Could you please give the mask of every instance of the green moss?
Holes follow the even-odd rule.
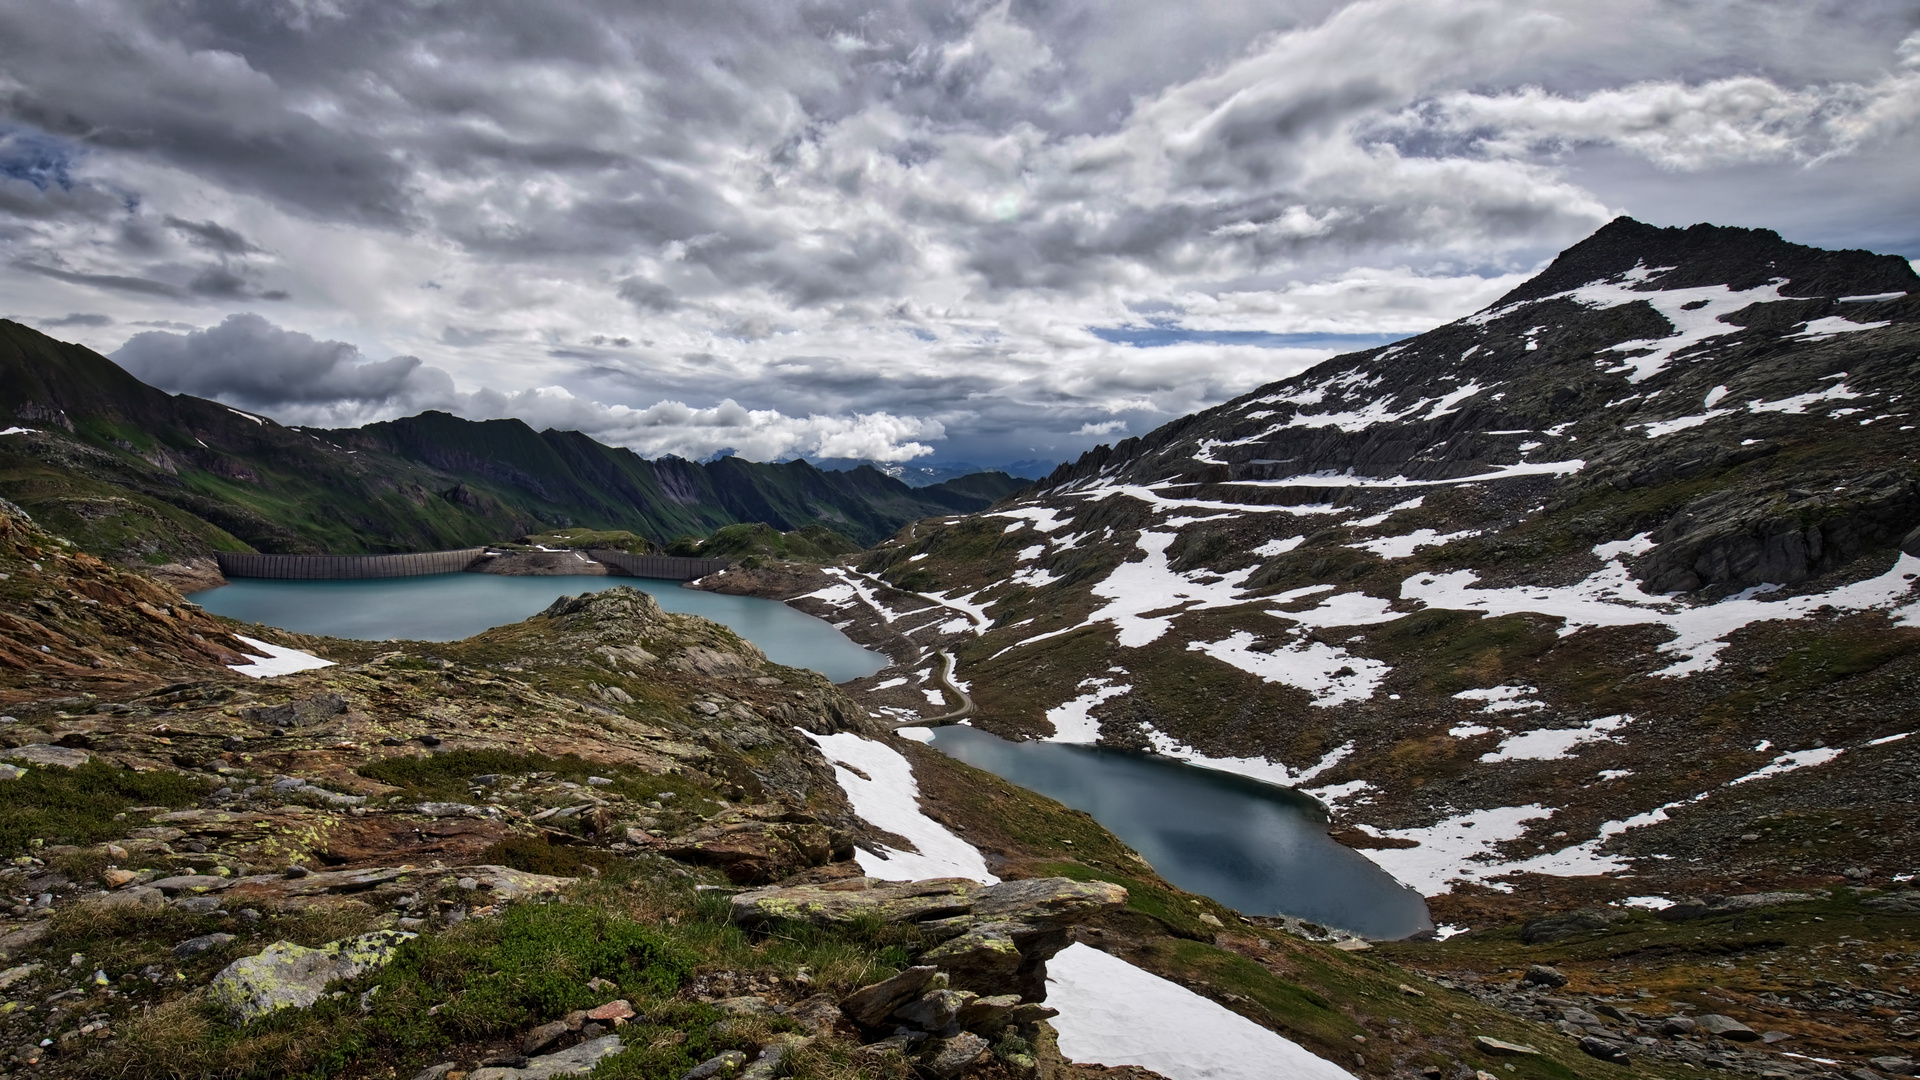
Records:
[[[158,805],[177,808],[194,805],[209,792],[208,784],[198,778],[170,771],[134,772],[94,760],[75,768],[29,766],[26,774],[12,781],[0,781],[0,854],[24,853],[35,839],[50,844],[92,844],[122,836],[144,822],[129,818],[114,820],[132,807]]]

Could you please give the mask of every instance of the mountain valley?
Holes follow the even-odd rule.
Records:
[[[913,488],[872,470],[644,460],[577,435],[431,414],[352,431],[307,431],[146,388],[99,356],[2,324],[9,429],[1,445],[0,564],[1,852],[11,905],[0,925],[0,1074],[57,1075],[537,1077],[1152,1078],[1149,1068],[1075,1064],[1076,1049],[1179,1014],[1178,1043],[1240,1054],[1231,1075],[1519,1080],[1620,1076],[1876,1077],[1913,1074],[1920,1035],[1920,469],[1920,278],[1902,258],[1794,246],[1765,230],[1655,227],[1620,218],[1482,311],[1396,344],[1345,355],[1059,467],[1036,485],[989,473]],[[367,551],[524,539],[537,550],[591,539],[735,560],[694,587],[786,601],[894,662],[847,684],[773,662],[740,635],[621,587],[560,600],[533,618],[449,643],[322,639],[210,616],[168,585],[174,567],[214,550]],[[1326,808],[1330,834],[1424,896],[1434,930],[1388,942],[1183,891],[1096,820],[926,746],[924,723],[1154,755],[1298,789]],[[336,972],[300,993],[265,976],[287,955]]]

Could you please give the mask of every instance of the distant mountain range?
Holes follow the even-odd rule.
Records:
[[[1028,459],[998,465],[984,466],[962,461],[934,461],[880,462],[867,459],[843,458],[823,458],[812,462],[819,468],[826,470],[849,471],[864,467],[874,468],[915,488],[928,487],[965,476],[993,472],[1004,473],[1018,479],[1032,481],[1042,479],[1060,464],[1050,460]]]
[[[519,420],[470,421],[436,412],[345,430],[290,427],[204,399],[159,391],[82,345],[62,343],[19,323],[0,324],[0,493],[91,551],[128,562],[166,563],[216,550],[354,553],[447,548],[503,540],[560,526],[627,529],[662,543],[735,524],[761,522],[783,531],[817,524],[868,545],[916,519],[982,509],[1027,483],[1003,473],[977,473],[914,486],[867,466],[828,472],[804,461],[769,464],[728,457],[703,464],[676,458],[651,460],[572,431],[536,431]]]

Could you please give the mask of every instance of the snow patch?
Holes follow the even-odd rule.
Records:
[[[243,665],[224,665],[239,673],[256,678],[267,678],[331,666],[335,663],[302,651],[278,646],[241,635],[233,635],[248,647],[251,653],[262,658]]]
[[[1562,729],[1537,729],[1512,735],[1503,740],[1496,750],[1482,755],[1479,760],[1483,763],[1530,760],[1559,760],[1571,757],[1577,748],[1595,742],[1616,741],[1610,733],[1630,722],[1633,717],[1623,714],[1593,719],[1581,726]]]
[[[1301,688],[1311,694],[1313,706],[1327,707],[1370,699],[1391,668],[1379,660],[1354,655],[1340,648],[1315,640],[1297,639],[1268,651],[1257,651],[1252,647],[1260,640],[1248,631],[1238,631],[1218,642],[1189,641],[1187,651],[1198,651],[1269,682]]]
[[[1607,566],[1570,587],[1531,586],[1480,588],[1474,571],[1415,575],[1402,582],[1401,596],[1437,608],[1485,612],[1491,616],[1528,612],[1563,618],[1562,637],[1587,627],[1661,623],[1676,635],[1656,649],[1674,658],[1673,664],[1652,674],[1671,677],[1713,669],[1730,633],[1758,621],[1801,619],[1824,605],[1850,610],[1891,606],[1909,595],[1920,572],[1920,558],[1902,553],[1891,569],[1879,576],[1825,592],[1772,601],[1756,599],[1778,587],[1758,586],[1715,603],[1694,606],[1670,597],[1647,594],[1632,579],[1618,557],[1626,550],[1618,543],[1597,546],[1594,552],[1609,560]],[[1896,622],[1920,621],[1920,601],[1891,612]]]
[[[1047,962],[1048,1003],[1061,1011],[1052,1021],[1062,1055],[1075,1062],[1111,1066],[1138,1065],[1175,1080],[1353,1080],[1352,1075],[1285,1038],[1192,991],[1082,943],[1072,944]]]
[[[1274,480],[1240,480],[1233,483],[1244,486],[1277,486],[1389,488],[1448,486],[1484,482],[1528,475],[1569,475],[1584,469],[1584,458],[1555,462],[1521,462],[1497,468],[1490,472],[1448,479],[1417,480],[1400,476],[1381,478],[1354,476],[1352,472],[1305,474]],[[1268,507],[1242,507],[1251,510],[1277,509]],[[1328,506],[1327,510],[1345,509]]]
[[[1252,550],[1251,554],[1259,557],[1270,558],[1293,550],[1301,545],[1304,541],[1304,535],[1282,539],[1270,539]]]
[[[918,788],[908,759],[886,744],[848,733],[819,736],[796,727],[801,734],[812,741],[833,764],[835,777],[856,813],[868,823],[909,840],[918,852],[891,851],[877,844],[875,853],[856,847],[856,860],[865,874],[882,880],[907,881],[941,877],[964,877],[989,885],[1000,880],[988,871],[981,853],[920,811]],[[866,774],[864,779],[846,766],[851,766]]]
[[[1199,570],[1181,574],[1172,570],[1165,552],[1178,534],[1141,530],[1136,544],[1145,555],[1141,561],[1122,563],[1104,579],[1091,587],[1091,593],[1108,601],[1080,624],[1023,639],[1009,649],[1074,632],[1103,621],[1116,626],[1119,646],[1131,649],[1149,645],[1167,632],[1174,617],[1182,612],[1230,606],[1241,602],[1241,585],[1258,568],[1250,567],[1222,576]]]
[[[11,426],[0,431],[0,436],[37,433],[37,429],[32,429],[16,426]]]
[[[1538,692],[1536,687],[1515,685],[1502,685],[1489,688],[1471,689],[1452,695],[1455,700],[1485,702],[1479,711],[1483,713],[1495,713],[1543,708],[1545,704],[1531,698]]]
[[[1392,514],[1401,511],[1419,508],[1424,503],[1424,496],[1417,496],[1412,499],[1392,506],[1378,514],[1354,521],[1351,525],[1357,528],[1363,528],[1374,527],[1385,523]],[[1522,450],[1528,449],[1523,443]],[[1530,444],[1536,447],[1541,444]]]
[[[1797,339],[1809,341],[1824,341],[1842,334],[1877,329],[1890,325],[1890,321],[1859,323],[1840,316],[1831,316],[1809,321],[1800,332],[1792,336]]]
[[[1467,530],[1442,534],[1431,528],[1423,528],[1406,535],[1385,537],[1343,545],[1350,548],[1367,550],[1386,558],[1393,559],[1410,557],[1418,548],[1442,546],[1455,540],[1480,535],[1480,530]]]
[[[1747,407],[1752,413],[1775,412],[1791,415],[1803,415],[1809,407],[1827,401],[1858,400],[1862,395],[1852,391],[1843,383],[1838,383],[1823,391],[1811,392],[1770,402],[1755,400],[1749,402]]]
[[[1023,519],[1039,532],[1050,533],[1067,524],[1067,518],[1056,508],[1035,506],[1018,508],[994,513],[987,516]],[[1010,532],[1014,531],[1014,526],[1010,526],[1006,531]]]
[[[1085,693],[1047,711],[1046,718],[1054,726],[1054,733],[1043,741],[1093,746],[1099,739],[1099,722],[1090,715],[1091,709],[1108,700],[1125,695],[1133,689],[1130,684],[1114,684],[1107,677],[1093,677],[1081,681],[1075,689],[1092,688]]]

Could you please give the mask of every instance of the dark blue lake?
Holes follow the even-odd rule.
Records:
[[[1089,814],[1142,855],[1168,881],[1250,915],[1287,915],[1377,938],[1400,938],[1432,927],[1423,898],[1362,855],[1327,836],[1325,813],[1314,799],[1290,789],[1150,755],[1070,744],[1008,741],[963,724],[935,728],[932,745],[951,756]]]

